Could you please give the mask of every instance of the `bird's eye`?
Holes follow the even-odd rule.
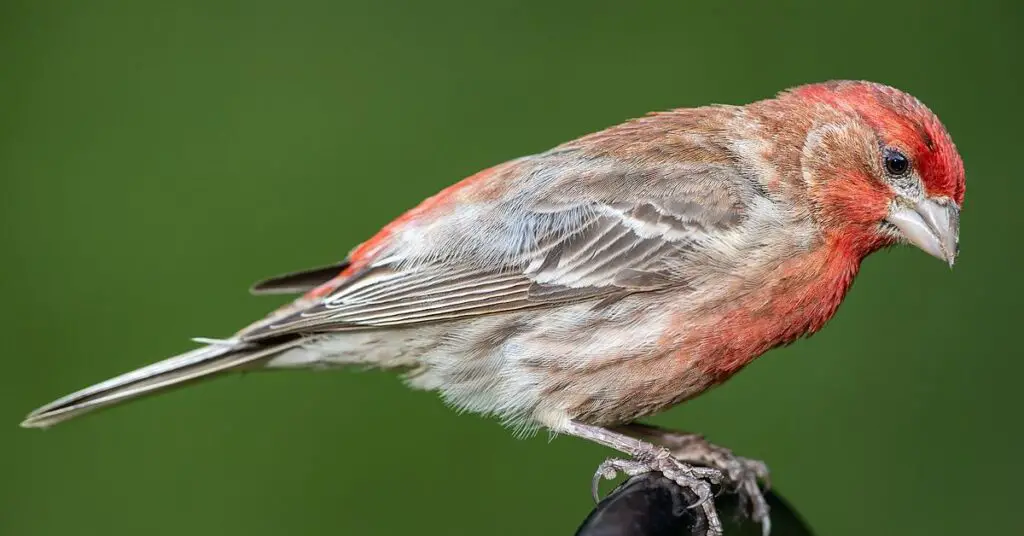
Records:
[[[884,163],[886,171],[893,176],[901,176],[907,173],[910,168],[910,161],[903,153],[898,150],[890,148],[885,150],[884,157]]]

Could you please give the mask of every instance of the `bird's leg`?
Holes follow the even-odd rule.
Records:
[[[608,429],[571,421],[564,427],[559,431],[578,437],[589,440],[629,455],[632,459],[609,458],[599,466],[592,481],[592,491],[596,501],[598,497],[598,484],[602,478],[612,479],[620,473],[631,476],[653,471],[659,472],[680,486],[692,490],[699,499],[692,507],[702,507],[708,525],[707,536],[722,536],[722,526],[713,501],[711,484],[723,482],[723,471],[716,468],[691,465],[674,457],[669,449]]]
[[[767,487],[769,483],[769,470],[763,462],[744,458],[735,455],[731,450],[712,444],[699,434],[680,432],[640,423],[631,423],[612,428],[615,432],[652,442],[668,449],[673,457],[681,461],[720,470],[724,476],[724,484],[735,486],[738,490],[740,497],[748,502],[751,517],[762,525],[764,533],[768,534],[770,525],[769,508],[758,482],[763,481]]]

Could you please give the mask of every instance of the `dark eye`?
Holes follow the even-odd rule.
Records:
[[[898,150],[889,148],[884,152],[884,164],[887,172],[894,176],[901,176],[907,173],[910,168],[910,163],[908,158],[903,153]]]

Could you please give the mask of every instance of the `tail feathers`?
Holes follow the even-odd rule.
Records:
[[[215,375],[224,372],[241,369],[260,360],[275,355],[296,343],[292,342],[270,346],[241,343],[234,341],[219,341],[211,344],[121,375],[73,393],[39,408],[28,415],[20,426],[30,428],[45,428],[94,410],[114,405]]]

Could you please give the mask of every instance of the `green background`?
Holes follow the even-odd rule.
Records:
[[[700,431],[743,454],[769,461],[776,485],[823,535],[1022,534],[1021,331],[1021,225],[1022,3],[1013,1],[796,3],[672,2],[148,2],[4,0],[0,5],[0,325],[3,384],[0,390],[0,535],[88,535],[570,534],[590,508],[589,477],[608,451],[570,438],[516,440],[496,422],[448,410],[434,394],[408,391],[388,373],[296,372],[224,378],[39,432],[16,427],[24,413],[58,395],[191,347],[188,336],[225,336],[283,301],[246,295],[247,285],[263,276],[333,261],[416,201],[475,171],[653,110],[715,102],[747,103],[796,84],[833,78],[867,78],[896,85],[920,97],[943,118],[964,156],[969,185],[962,223],[962,255],[955,270],[909,247],[872,256],[835,320],[819,336],[768,354],[718,391],[654,419],[661,424]]]

